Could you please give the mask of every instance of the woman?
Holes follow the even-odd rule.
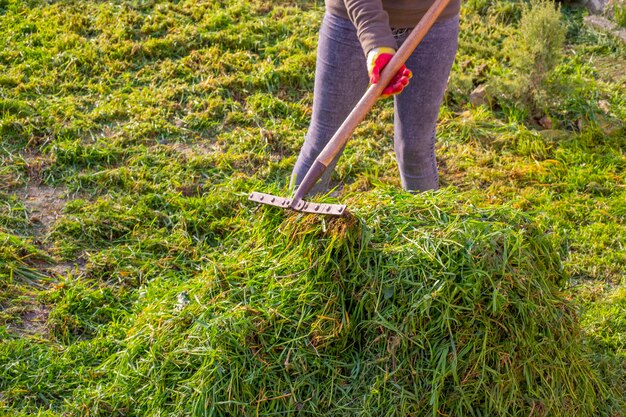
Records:
[[[380,72],[389,61],[397,48],[406,38],[432,4],[433,0],[326,0],[326,11],[319,34],[312,115],[311,123],[291,177],[292,186],[298,186],[319,154],[365,92],[369,84],[378,82]],[[424,191],[438,188],[438,173],[434,151],[436,122],[448,78],[457,50],[460,0],[450,0],[449,4],[411,56],[383,92],[383,98],[394,94],[394,146],[403,188],[412,191]],[[327,192],[337,156],[310,194]]]

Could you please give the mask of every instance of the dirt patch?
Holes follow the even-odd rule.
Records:
[[[68,200],[66,196],[68,191],[63,187],[52,187],[44,184],[42,177],[44,170],[52,163],[49,159],[36,152],[27,152],[22,155],[25,162],[30,180],[24,187],[16,191],[16,196],[20,198],[27,209],[30,217],[31,226],[33,226],[35,237],[39,238],[46,234],[60,215],[64,207]]]
[[[85,261],[81,258],[74,262],[49,263],[49,261],[41,260],[29,263],[29,267],[35,269],[50,278],[43,281],[41,286],[36,286],[29,289],[24,293],[13,314],[15,318],[11,327],[14,332],[21,335],[47,338],[49,334],[47,323],[50,311],[50,307],[40,303],[37,299],[37,294],[58,277],[66,276],[71,273],[81,274],[85,268]],[[16,195],[22,202],[28,211],[33,241],[43,250],[49,253],[50,249],[45,242],[45,238],[55,223],[62,215],[63,209],[69,200],[66,187],[53,187],[43,184],[37,175],[33,175],[30,182],[24,187],[16,191]],[[37,173],[42,159],[30,156],[27,160],[29,171]]]
[[[63,187],[51,187],[46,185],[30,183],[22,190],[18,193],[29,213],[33,234],[36,243],[45,251],[50,253],[50,246],[45,242],[45,238],[59,217],[61,217],[65,206],[70,199],[67,196],[67,190]],[[38,265],[33,266],[51,277],[67,276],[71,272],[78,274],[82,273],[85,269],[86,261],[81,256],[72,262],[63,262],[50,265],[46,262],[42,262]]]
[[[181,153],[185,159],[191,159],[192,157],[209,155],[215,153],[220,153],[223,151],[217,143],[210,143],[196,142],[192,144],[186,143],[176,143],[165,145],[167,149],[169,149]]]
[[[46,325],[50,311],[48,307],[44,305],[38,304],[33,306],[21,315],[21,323],[15,327],[15,330],[22,335],[28,335],[32,336],[36,335],[44,337],[48,337],[48,329]]]
[[[39,238],[45,235],[58,218],[68,200],[66,196],[66,190],[61,187],[51,187],[46,185],[40,184],[29,183],[25,188],[17,193],[30,213],[30,222],[34,229],[35,237]]]
[[[86,261],[81,254],[81,257],[77,258],[74,262],[66,262],[60,263],[47,267],[46,269],[49,275],[54,276],[61,277],[66,276],[70,273],[78,274],[82,274],[86,268]]]

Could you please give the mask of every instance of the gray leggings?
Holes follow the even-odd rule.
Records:
[[[413,77],[402,93],[394,97],[394,146],[403,188],[407,190],[423,191],[438,188],[438,173],[435,156],[435,136],[436,122],[450,71],[457,51],[459,20],[458,16],[435,23],[405,65],[413,72]],[[324,17],[320,31],[318,44],[312,118],[304,143],[292,173],[292,186],[298,186],[318,155],[367,89],[369,81],[366,66],[366,59],[357,37],[355,26],[348,20],[328,13]],[[332,173],[337,161],[337,157],[311,192],[313,194],[327,191]],[[398,44],[402,43],[408,34],[398,36]]]

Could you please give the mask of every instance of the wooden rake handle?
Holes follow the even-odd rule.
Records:
[[[292,200],[292,208],[298,205],[304,197],[321,177],[328,166],[344,146],[356,128],[376,102],[393,77],[407,60],[447,6],[450,0],[436,0],[407,38],[383,70],[379,82],[371,85],[316,159],[296,191]]]

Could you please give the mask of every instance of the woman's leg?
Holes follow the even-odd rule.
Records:
[[[438,173],[435,156],[435,132],[437,119],[450,72],[457,51],[459,22],[458,17],[436,22],[408,60],[406,65],[414,74],[408,86],[395,98],[394,109],[394,145],[403,188],[407,190],[424,191],[438,188]]]
[[[311,122],[302,148],[292,173],[291,187],[298,186],[317,157],[367,89],[369,83],[364,53],[359,42],[354,25],[349,20],[329,14],[325,14],[320,30],[317,54],[313,104]],[[310,193],[313,194],[327,191],[334,167],[339,155],[329,166],[322,177]]]

